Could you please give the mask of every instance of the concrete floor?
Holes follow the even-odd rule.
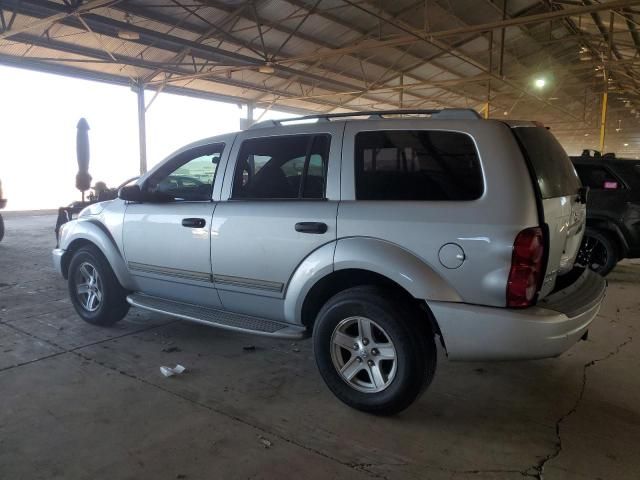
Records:
[[[174,479],[297,478],[476,479],[565,478],[588,479],[636,479],[640,477],[640,345],[632,342],[640,308],[640,266],[625,262],[612,273],[606,303],[587,340],[557,359],[532,362],[471,364],[447,362],[442,356],[432,387],[410,410],[393,418],[377,418],[346,408],[329,393],[316,370],[309,341],[294,343],[231,333],[134,310],[114,328],[98,328],[82,323],[67,300],[66,283],[52,271],[49,252],[53,245],[53,216],[6,216],[7,236],[0,246],[0,479]],[[180,363],[189,370],[178,377],[164,378],[158,367]]]

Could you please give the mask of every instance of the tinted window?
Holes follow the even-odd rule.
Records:
[[[225,145],[218,144],[198,147],[192,150],[180,154],[175,161],[169,163],[163,168],[154,174],[147,183],[147,191],[160,193],[175,201],[210,201],[212,196],[212,188],[220,158]]]
[[[542,198],[551,198],[576,194],[580,187],[580,181],[574,168],[565,151],[556,139],[545,127],[521,127],[512,129],[528,157],[536,176]]]
[[[583,184],[593,189],[615,190],[624,188],[621,182],[610,172],[605,168],[600,166],[582,165],[574,165]]]
[[[483,191],[483,181],[479,159],[473,142],[468,135],[456,132],[436,131],[376,131],[357,133],[355,140],[356,198],[360,200],[473,200],[479,198]]]
[[[324,194],[327,162],[330,138],[326,135],[299,135],[301,136],[272,137],[247,140],[243,143],[238,156],[233,188],[233,198],[273,199],[323,198]]]

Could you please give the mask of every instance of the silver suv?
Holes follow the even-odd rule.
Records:
[[[226,329],[292,339],[312,335],[316,362],[325,382],[337,397],[354,408],[387,415],[407,408],[430,383],[436,369],[436,335],[451,360],[529,359],[556,356],[587,335],[588,326],[598,313],[606,288],[601,276],[572,268],[585,226],[585,193],[566,153],[548,130],[531,122],[484,121],[473,110],[446,110],[322,115],[295,120],[262,122],[243,132],[206,139],[180,149],[131,186],[121,188],[118,199],[92,205],[61,229],[60,246],[52,252],[56,267],[68,281],[70,297],[80,317],[95,325],[110,325],[125,317],[130,305]]]

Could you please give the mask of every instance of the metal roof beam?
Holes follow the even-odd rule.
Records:
[[[95,33],[106,35],[116,38],[119,30],[128,30],[136,32],[141,37],[135,42],[176,53],[181,52],[185,47],[189,47],[194,55],[218,63],[226,65],[253,67],[263,65],[264,60],[202,44],[175,36],[166,34],[106,17],[92,14],[87,14],[82,17]],[[63,5],[47,1],[23,0],[3,0],[10,5],[15,5],[19,13],[42,18],[53,12],[64,9]],[[342,90],[358,88],[358,86],[312,73],[287,67],[278,67],[279,71],[287,75],[297,75],[317,84],[321,84]],[[82,23],[73,17],[64,17],[60,22],[72,27],[84,30]]]
[[[46,27],[52,24],[70,16],[84,13],[115,3],[121,0],[90,0],[85,3],[72,10],[70,10],[62,5],[62,11],[58,12],[29,24],[16,29],[7,29],[0,33],[0,39],[8,38],[20,33],[42,27]],[[3,4],[11,5],[12,1],[3,2]],[[18,10],[14,7],[14,12]]]
[[[383,47],[406,46],[421,41],[430,41],[443,38],[467,34],[485,32],[498,29],[535,23],[540,23],[572,16],[577,16],[588,13],[606,10],[617,9],[634,5],[640,5],[640,0],[614,0],[610,2],[580,7],[560,9],[545,13],[515,17],[505,20],[433,32],[426,32],[412,28],[403,30],[411,35],[400,35],[387,40],[373,40],[359,44],[337,49],[319,51],[313,54],[311,58],[328,57],[354,53]],[[354,7],[368,12],[368,9],[351,0],[342,0]],[[301,56],[286,61],[304,61],[308,56]],[[297,3],[297,0],[288,0],[287,1]]]

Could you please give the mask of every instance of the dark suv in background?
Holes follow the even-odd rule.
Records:
[[[602,155],[598,152],[592,152],[585,150],[581,156],[571,157],[583,185],[589,187],[587,207],[587,228],[578,257],[577,263],[588,267],[602,275],[608,274],[615,266],[618,261],[624,258],[640,258],[640,160],[616,158],[614,154],[609,153]]]

